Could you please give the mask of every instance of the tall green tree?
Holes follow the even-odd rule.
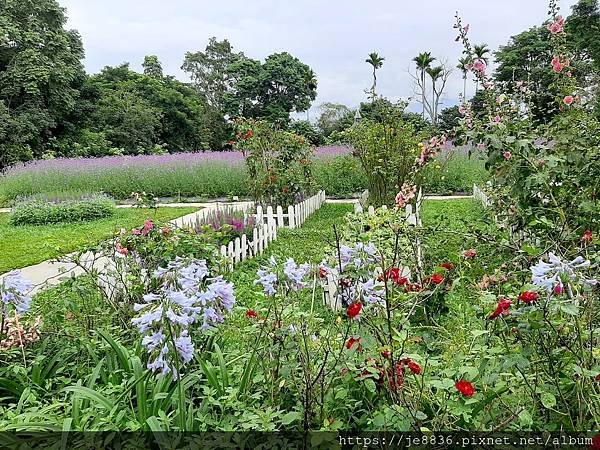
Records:
[[[461,59],[460,57],[457,67],[461,72],[463,80],[463,88],[462,97],[463,101],[466,101],[467,82],[469,70],[468,69],[469,66],[472,62],[470,58],[468,57],[462,57]]]
[[[373,84],[370,92],[373,100],[376,98],[377,76],[377,70],[381,68],[386,58],[379,56],[378,52],[371,52],[365,62],[372,66]]]
[[[236,118],[242,117],[267,120],[274,123],[289,124],[290,112],[302,112],[307,110],[316,97],[317,81],[314,73],[310,67],[288,53],[271,54],[264,63],[250,59],[239,60],[228,68],[231,85],[225,94],[225,112],[230,116]]]
[[[163,79],[163,70],[162,65],[159,59],[156,55],[148,55],[144,57],[144,61],[142,64],[143,69],[143,73],[148,76],[159,79]]]
[[[81,62],[84,55],[81,39],[77,32],[65,29],[66,20],[65,11],[56,0],[0,0],[0,120],[4,123],[0,128],[0,168],[11,163],[41,156],[49,139],[62,132],[63,121],[76,107],[80,87],[85,76]]]
[[[354,111],[346,105],[333,103],[324,103],[319,108],[320,114],[317,120],[317,125],[325,137],[329,137],[333,132],[338,132],[350,127],[354,122]]]

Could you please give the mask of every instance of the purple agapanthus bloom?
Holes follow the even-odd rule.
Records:
[[[13,305],[17,313],[22,314],[29,311],[31,303],[31,295],[30,295],[33,285],[31,282],[23,277],[20,271],[12,271],[6,275],[0,282],[0,298],[4,305],[4,310],[11,304]]]
[[[309,272],[311,268],[310,264],[306,264],[298,265],[291,257],[284,263],[284,273],[289,281],[289,285],[291,289],[296,291],[304,288],[305,284],[304,279]]]
[[[264,291],[267,296],[271,296],[275,294],[277,290],[276,287],[278,280],[278,278],[276,274],[267,269],[259,269],[257,272],[259,279],[254,281],[254,285],[260,284],[263,288]]]
[[[147,369],[164,374],[171,374],[176,380],[180,375],[176,368],[193,360],[194,348],[190,334],[190,327],[201,321],[201,330],[205,331],[224,321],[224,316],[233,309],[235,298],[232,284],[224,281],[222,277],[210,278],[210,274],[205,260],[187,260],[178,258],[169,263],[166,268],[160,268],[153,274],[163,283],[158,292],[145,295],[142,303],[134,305],[134,310],[143,313],[138,317],[132,319],[132,323],[143,336],[142,343],[150,355]],[[169,338],[164,335],[167,329]]]

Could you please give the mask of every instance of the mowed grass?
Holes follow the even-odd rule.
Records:
[[[62,224],[43,226],[12,226],[9,222],[9,213],[0,213],[0,273],[28,266],[72,252],[83,246],[98,243],[115,235],[122,228],[129,229],[141,226],[147,218],[158,222],[171,220],[195,212],[199,208],[188,207],[184,208],[160,208],[155,210],[145,209],[119,209],[113,217],[89,222]]]

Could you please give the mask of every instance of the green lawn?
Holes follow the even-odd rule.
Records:
[[[12,226],[9,222],[9,214],[5,213],[0,214],[0,273],[31,265],[72,252],[82,246],[97,243],[114,235],[122,228],[130,229],[142,225],[145,220],[164,221],[171,220],[196,211],[199,208],[160,208],[156,210],[140,209],[119,209],[113,217],[91,222],[52,225],[44,226]]]

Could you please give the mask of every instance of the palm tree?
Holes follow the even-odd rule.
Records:
[[[467,66],[472,63],[471,58],[467,57],[464,57],[459,59],[459,63],[456,67],[462,72],[463,76],[463,101],[466,101],[466,91],[467,79],[468,71]]]
[[[369,56],[365,61],[373,67],[373,80],[374,78],[373,85],[371,91],[372,97],[375,101],[376,93],[376,88],[377,80],[376,71],[382,67],[385,60],[385,58],[380,56],[375,52],[371,52]]]
[[[412,59],[416,63],[417,69],[420,73],[421,80],[422,100],[422,114],[423,120],[425,117],[426,90],[425,83],[426,81],[425,77],[426,71],[431,65],[436,58],[432,57],[430,52],[423,52]]]
[[[476,58],[481,60],[485,62],[487,66],[489,62],[489,58],[487,56],[490,52],[490,50],[486,43],[482,44],[476,45],[473,46],[473,52]]]
[[[432,94],[431,115],[432,115],[431,119],[433,124],[437,124],[437,109],[438,99],[436,99],[437,94],[436,87],[436,83],[442,76],[444,72],[444,69],[441,65],[436,67],[429,67],[424,71],[430,76],[432,83]]]

